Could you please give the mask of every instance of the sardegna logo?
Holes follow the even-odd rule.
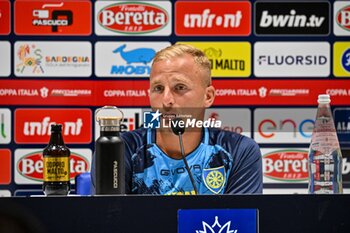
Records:
[[[160,1],[154,2],[150,1],[144,2],[124,2],[118,3],[111,1],[97,1],[95,4],[95,13],[96,17],[95,22],[95,30],[97,35],[171,35],[171,3],[166,1]]]
[[[262,149],[263,159],[263,165],[264,183],[274,183],[279,181],[294,182],[307,181],[308,177],[308,151],[300,149],[282,149],[278,150],[274,149]]]
[[[43,165],[44,167],[43,159],[42,150],[32,149],[19,149],[15,151],[15,182],[18,184],[35,184],[43,182]],[[74,181],[75,176],[81,173],[88,172],[90,171],[91,157],[91,149],[71,149],[70,162],[70,177],[71,181]]]

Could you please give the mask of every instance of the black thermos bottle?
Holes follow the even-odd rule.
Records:
[[[95,115],[96,119],[99,123],[100,127],[100,137],[96,140],[95,149],[95,173],[96,181],[95,188],[96,195],[104,195],[125,194],[125,173],[124,150],[124,143],[120,137],[120,125],[123,118],[123,114],[117,107],[111,106],[105,106],[105,107],[97,109]],[[122,116],[120,117],[109,114],[117,110],[120,112]],[[108,115],[103,116],[104,113],[109,113]]]

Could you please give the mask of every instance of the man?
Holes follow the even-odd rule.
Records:
[[[191,128],[186,130],[183,135],[184,152],[191,172],[194,178],[193,184],[182,160],[179,139],[169,128],[152,129],[148,128],[143,128],[122,134],[122,138],[125,143],[126,159],[126,192],[136,194],[189,195],[195,194],[195,185],[198,190],[198,194],[231,194],[262,193],[262,160],[259,147],[252,139],[238,134],[214,128],[204,128],[199,129]],[[210,62],[203,52],[191,46],[182,44],[175,44],[158,52],[153,61],[150,76],[150,104],[153,111],[160,110],[163,116],[170,115],[186,114],[197,120],[204,120],[205,109],[213,104],[215,96],[215,90],[211,83]]]

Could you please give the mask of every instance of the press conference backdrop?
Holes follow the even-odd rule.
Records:
[[[213,83],[216,88],[216,99],[213,107],[207,111],[207,116],[222,120],[224,129],[243,134],[256,140],[260,145],[263,158],[264,193],[306,193],[308,172],[307,165],[307,153],[316,112],[318,94],[326,93],[331,95],[333,113],[343,154],[343,177],[345,193],[350,186],[350,46],[350,1],[171,1],[106,1],[68,0],[54,1],[32,0],[0,1],[0,196],[22,196],[41,193],[42,171],[42,150],[49,141],[49,125],[54,122],[63,124],[64,141],[71,149],[71,177],[90,170],[94,144],[99,132],[94,113],[97,108],[106,105],[116,105],[124,111],[123,131],[139,128],[143,122],[143,111],[149,110],[148,91],[148,77],[155,52],[171,44],[185,42],[202,49],[211,60]]]

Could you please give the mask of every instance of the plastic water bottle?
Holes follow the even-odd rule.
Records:
[[[106,106],[96,110],[95,117],[100,126],[100,137],[96,140],[95,149],[95,174],[96,180],[95,189],[97,195],[102,195],[125,194],[125,176],[124,143],[119,136],[120,130],[120,125],[123,118],[123,113],[117,107],[111,106]],[[121,117],[115,115],[116,111],[121,112]]]
[[[342,193],[342,157],[338,139],[334,123],[330,106],[330,96],[324,94],[318,96],[318,106],[315,124],[312,135],[308,158],[309,166],[309,186],[308,191],[312,194],[325,194]]]

